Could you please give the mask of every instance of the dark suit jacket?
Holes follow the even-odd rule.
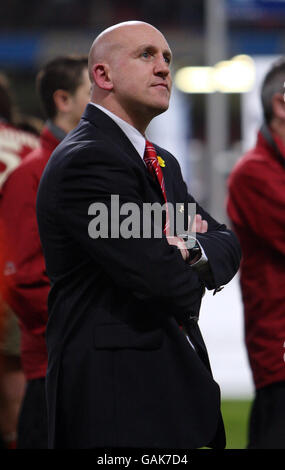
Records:
[[[197,323],[188,317],[198,315],[204,284],[193,269],[185,263],[176,247],[170,246],[165,238],[90,238],[87,227],[94,216],[88,215],[89,205],[95,202],[103,202],[109,208],[111,195],[119,195],[120,203],[135,202],[141,209],[143,202],[164,202],[159,185],[150,176],[141,158],[129,140],[117,125],[103,112],[89,104],[78,127],[65,138],[52,155],[43,174],[38,192],[37,211],[41,238],[51,285],[47,334],[48,357],[47,389],[50,447],[70,448],[120,447],[178,448],[195,448],[209,444],[219,447],[224,447],[224,433],[220,415],[220,393],[210,371],[206,350]],[[209,232],[199,237],[208,257],[212,272],[209,288],[215,288],[230,281],[238,269],[240,257],[239,245],[234,235],[198,207],[198,211],[209,221]],[[168,201],[185,205],[185,216],[187,203],[195,200],[188,194],[177,160],[163,148],[155,147],[165,163],[163,170]],[[195,353],[180,327],[182,322],[196,347]]]

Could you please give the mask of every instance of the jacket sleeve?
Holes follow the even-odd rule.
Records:
[[[190,311],[201,297],[203,286],[196,273],[184,262],[180,253],[177,249],[169,245],[165,236],[159,238],[143,236],[144,224],[144,217],[142,196],[144,189],[134,167],[122,159],[115,157],[107,150],[104,144],[97,143],[93,153],[83,148],[73,155],[69,154],[66,165],[61,171],[58,194],[57,223],[64,224],[70,235],[93,260],[98,263],[119,288],[126,289],[132,292],[138,299],[146,301],[157,298],[169,304],[176,313],[184,313]],[[117,231],[117,227],[127,223],[127,218],[131,216],[128,207],[133,209],[135,216],[135,222],[139,227],[137,237],[126,237]],[[97,216],[98,228],[103,228],[102,236],[93,239],[90,233],[90,223],[94,225]],[[112,199],[115,195],[118,199],[118,207],[112,206]],[[117,216],[119,225],[115,225]]]
[[[212,275],[209,279],[206,285],[208,289],[216,289],[230,282],[239,269],[241,257],[241,250],[239,242],[235,234],[224,224],[220,224],[214,219],[203,209],[197,204],[197,213],[201,215],[203,219],[207,220],[208,224],[208,231],[205,233],[197,233],[196,235],[203,248],[208,259],[209,267]],[[192,200],[191,195],[188,199]]]
[[[196,237],[203,248],[208,260],[210,275],[204,278],[207,289],[216,289],[228,283],[234,276],[237,272],[239,268],[241,257],[241,250],[239,242],[236,236],[227,226],[216,221],[208,212],[204,210],[188,192],[187,186],[183,180],[180,167],[177,161],[171,156],[176,161],[175,172],[175,180],[184,186],[184,200],[189,204],[196,204],[196,213],[201,215],[203,219],[208,222],[208,229],[206,233],[196,233]]]
[[[4,271],[7,287],[7,302],[25,327],[35,333],[44,332],[47,320],[47,298],[49,290],[49,281],[46,273],[44,260],[38,230],[36,215],[36,201],[37,181],[33,175],[23,167],[18,167],[9,177],[4,186],[1,204],[1,213],[5,242],[5,262]]]

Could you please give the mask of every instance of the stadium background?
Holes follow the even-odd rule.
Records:
[[[261,121],[258,93],[261,79],[272,60],[283,53],[285,44],[285,0],[139,0],[133,1],[125,0],[9,0],[0,4],[0,71],[6,73],[10,79],[17,107],[24,115],[43,119],[39,101],[35,92],[35,76],[39,67],[54,56],[70,53],[87,53],[95,36],[105,28],[118,22],[135,19],[150,22],[164,33],[174,53],[173,73],[174,85],[171,109],[164,115],[156,118],[150,128],[149,132],[154,141],[172,151],[180,161],[187,184],[200,203],[222,222],[228,222],[225,212],[226,182],[231,168],[244,149],[254,142],[255,131]],[[252,380],[243,340],[243,328],[242,305],[237,275],[229,285],[217,296],[206,295],[203,302],[200,324],[209,350],[214,376],[221,386],[224,412],[228,437],[228,447],[244,447],[246,440],[245,434],[249,407],[253,392]],[[254,79],[249,87],[242,92],[190,92],[181,91],[175,79],[177,72],[184,66],[213,66],[220,61],[228,60],[238,55],[247,55],[253,62]]]

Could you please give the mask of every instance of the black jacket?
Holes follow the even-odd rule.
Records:
[[[50,447],[65,448],[122,447],[169,448],[195,448],[209,444],[218,447],[224,447],[224,433],[220,413],[220,391],[212,376],[205,347],[197,324],[188,317],[198,315],[204,286],[197,273],[184,262],[177,248],[170,246],[165,238],[91,238],[88,232],[89,224],[96,215],[88,214],[91,204],[100,202],[110,209],[111,195],[119,195],[120,206],[127,202],[134,202],[142,209],[143,202],[164,202],[160,187],[152,178],[130,141],[112,119],[89,103],[77,128],[64,139],[52,155],[43,174],[38,192],[37,209],[40,234],[51,284],[47,333],[48,360],[47,389]],[[212,272],[212,289],[230,281],[239,268],[240,250],[236,238],[225,226],[219,224],[198,206],[198,210],[209,223],[208,233],[197,235],[208,257]],[[165,150],[156,146],[157,151],[166,163],[163,169],[168,202],[184,204],[187,219],[187,202],[195,202],[188,193],[176,159]],[[196,348],[195,352],[181,329],[182,322]],[[111,220],[109,216],[108,230],[110,235]],[[122,221],[127,215],[120,215]]]

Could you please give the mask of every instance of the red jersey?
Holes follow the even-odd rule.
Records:
[[[21,162],[26,155],[39,146],[39,138],[31,133],[18,129],[4,121],[0,122],[0,188],[1,188],[8,176]]]
[[[7,301],[19,319],[19,323],[21,331],[21,355],[23,369],[28,380],[46,376],[47,356],[45,338],[45,332],[47,320],[47,299],[50,285],[46,272],[45,263],[39,236],[36,214],[36,199],[38,187],[43,170],[52,152],[59,142],[46,126],[42,132],[40,139],[40,147],[30,153],[18,167],[10,175],[3,187],[1,210],[4,226],[4,230],[7,247],[4,272],[8,289]]]
[[[39,138],[33,134],[17,128],[5,121],[0,121],[0,205],[1,203],[1,189],[8,176],[21,162],[25,156],[39,146]],[[3,239],[3,231],[2,222],[0,216],[0,268],[1,272],[0,277],[0,325],[2,325],[4,312],[5,311],[1,295],[4,296],[3,264],[4,260],[3,256],[5,251],[5,245]]]
[[[256,388],[260,388],[275,382],[285,380],[285,288],[285,169],[280,162],[276,153],[267,142],[260,132],[257,139],[256,147],[244,155],[237,163],[229,179],[229,193],[227,205],[228,214],[230,218],[241,245],[243,255],[240,270],[240,280],[244,307],[245,329],[245,339],[250,363]],[[285,161],[285,145],[277,136],[273,136],[276,143]]]

